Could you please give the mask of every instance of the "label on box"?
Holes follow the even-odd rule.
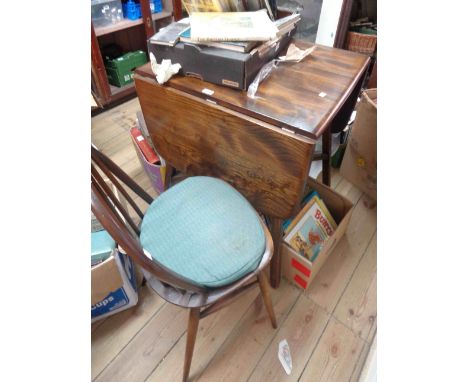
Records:
[[[127,255],[123,253],[119,250],[118,253],[119,258],[126,274],[131,284],[135,291],[137,291],[137,284],[135,268],[134,264],[131,258]]]
[[[120,308],[128,304],[129,303],[129,299],[123,287],[122,287],[111,293],[108,296],[96,304],[91,306],[91,318],[97,317],[104,314]]]

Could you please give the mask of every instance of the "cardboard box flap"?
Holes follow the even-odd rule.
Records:
[[[350,201],[341,195],[335,192],[329,187],[321,183],[320,183],[309,177],[307,181],[306,188],[306,194],[313,190],[316,190],[322,199],[335,220],[338,225],[349,210],[353,205]]]
[[[94,267],[91,273],[92,292],[91,297],[91,305],[94,305],[105,298],[110,293],[116,290],[122,286],[123,281],[117,266],[114,256],[112,256],[102,263]]]
[[[357,110],[356,118],[352,127],[348,145],[357,152],[362,158],[362,166],[365,166],[371,169],[377,169],[377,89],[368,89],[363,92]]]

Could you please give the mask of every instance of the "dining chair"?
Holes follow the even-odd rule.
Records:
[[[213,177],[197,176],[187,178],[170,188],[154,199],[128,175],[108,157],[92,144],[91,149],[91,208],[96,217],[117,243],[141,268],[146,282],[157,294],[170,303],[189,309],[189,315],[183,375],[183,382],[188,379],[199,321],[222,308],[258,283],[263,300],[273,328],[278,327],[270,295],[270,286],[265,269],[273,255],[273,241],[265,224],[256,211],[240,193],[225,181]],[[112,191],[109,182],[116,187],[141,220],[137,224]],[[128,188],[149,205],[144,214],[130,195]]]

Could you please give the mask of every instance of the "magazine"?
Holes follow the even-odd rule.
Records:
[[[249,12],[195,12],[190,15],[191,33],[191,39],[195,41],[267,41],[275,38],[278,32],[278,28],[269,18],[265,10],[259,10],[261,11]]]
[[[298,215],[296,222],[291,224],[291,229],[284,239],[287,243],[299,253],[311,261],[315,260],[327,238],[331,236],[337,227],[336,223],[321,199],[320,199],[316,193],[303,209],[303,213]]]

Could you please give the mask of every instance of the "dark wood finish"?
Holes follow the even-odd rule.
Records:
[[[200,317],[200,308],[191,308],[190,310],[188,323],[186,345],[183,374],[183,382],[187,381],[188,379],[191,364],[195,343]]]
[[[270,265],[270,280],[271,286],[275,289],[279,287],[281,278],[281,254],[280,249],[281,239],[283,235],[282,226],[282,219],[271,217],[272,224],[271,231],[272,237],[274,241],[274,253],[273,258]]]
[[[268,215],[283,218],[289,217],[297,211],[300,197],[303,192],[314,150],[315,141],[304,137],[300,137],[273,126],[251,118],[247,116],[168,87],[159,85],[152,79],[135,75],[135,83],[143,114],[151,137],[158,152],[178,170],[190,175],[208,175],[224,179],[235,187],[260,211]]]
[[[354,0],[342,0],[342,5],[341,9],[340,16],[338,23],[333,46],[336,48],[344,48],[347,34],[349,26],[350,18]]]
[[[173,16],[175,21],[180,21],[178,20],[182,19],[182,5],[180,0],[173,0]]]
[[[151,8],[150,10],[149,0],[140,0],[141,7],[141,11],[143,22],[145,33],[147,38],[151,37],[155,32],[154,25],[152,17]]]
[[[100,104],[102,105],[108,103],[110,99],[111,95],[109,84],[107,80],[107,76],[105,70],[103,60],[100,51],[99,45],[94,29],[93,25],[91,23],[91,70],[92,75],[96,88],[96,95]]]
[[[109,85],[101,54],[100,47],[112,42],[122,46],[124,52],[138,50],[147,50],[146,40],[155,33],[154,20],[157,19],[164,23],[163,19],[172,18],[172,14],[166,11],[163,15],[151,13],[149,0],[140,0],[141,5],[142,19],[132,21],[126,19],[120,23],[110,27],[100,28],[96,31],[91,24],[91,51],[92,55],[91,60],[92,63],[91,68],[92,79],[95,85],[95,91],[100,105],[104,107],[110,107],[123,100],[135,94],[135,88],[132,84],[121,88],[115,87]],[[173,0],[173,9],[180,8],[180,0]]]
[[[256,95],[261,98],[253,100],[247,97],[247,93],[226,87],[205,82],[195,78],[180,76],[173,77],[166,86],[203,99],[214,101],[219,105],[281,128],[285,128],[313,139],[320,137],[337,114],[366,70],[370,60],[369,57],[348,51],[317,45],[316,50],[301,62],[292,64],[280,64],[264,82],[259,87]],[[144,77],[155,78],[148,64],[137,69],[136,73]],[[312,46],[310,42],[292,40],[299,48],[306,48]],[[211,90],[215,93],[209,97],[201,91],[206,88]],[[322,92],[326,93],[325,97],[318,96]]]
[[[270,233],[262,220],[258,217],[263,229],[265,237],[265,251],[256,270],[229,285],[217,288],[206,288],[198,286],[178,274],[146,256],[138,240],[139,226],[133,222],[119,199],[113,194],[108,182],[114,184],[120,191],[124,187],[116,185],[121,182],[133,191],[147,203],[151,203],[153,199],[134,181],[111,160],[92,145],[91,150],[92,165],[91,178],[91,203],[92,211],[103,226],[124,251],[141,267],[144,278],[150,287],[154,289],[156,293],[169,302],[185,308],[190,308],[190,316],[188,325],[186,351],[184,366],[184,382],[188,378],[199,319],[204,317],[222,308],[256,284],[258,275],[263,272],[270,262],[273,254],[273,243]],[[268,314],[274,317],[270,295],[266,286],[266,281],[262,280],[261,290]],[[139,210],[135,203],[131,203],[129,194],[125,192],[121,195],[134,209]],[[102,174],[107,176],[106,182]],[[274,327],[276,321],[272,320]]]
[[[257,93],[258,99],[250,99],[245,92],[205,82],[189,77],[175,76],[163,86],[157,85],[149,64],[136,69],[135,82],[140,103],[151,137],[158,151],[176,168],[186,174],[199,175],[209,175],[222,178],[234,185],[252,204],[255,208],[272,218],[275,249],[270,271],[272,287],[278,288],[281,276],[281,262],[279,249],[281,237],[281,219],[288,218],[297,213],[312,159],[323,158],[323,173],[326,184],[330,185],[330,128],[342,129],[355,103],[370,60],[365,56],[352,52],[318,45],[312,55],[295,64],[281,64],[259,87]],[[314,155],[315,141],[324,134],[323,153]],[[312,43],[292,40],[300,48],[310,47]],[[203,93],[204,88],[215,92],[210,95]]]
[[[273,328],[277,329],[277,324],[276,317],[274,312],[270,294],[270,287],[267,276],[266,277],[265,271],[261,271],[263,272],[259,272],[257,276],[261,291],[263,300],[268,314],[270,318]]]
[[[375,59],[374,65],[373,65],[368,83],[367,84],[367,88],[371,89],[372,88],[377,88],[377,59]]]
[[[330,170],[331,154],[331,139],[332,141],[331,129],[327,129],[322,136],[322,157],[323,165],[322,180],[325,185],[330,186],[331,178]]]

